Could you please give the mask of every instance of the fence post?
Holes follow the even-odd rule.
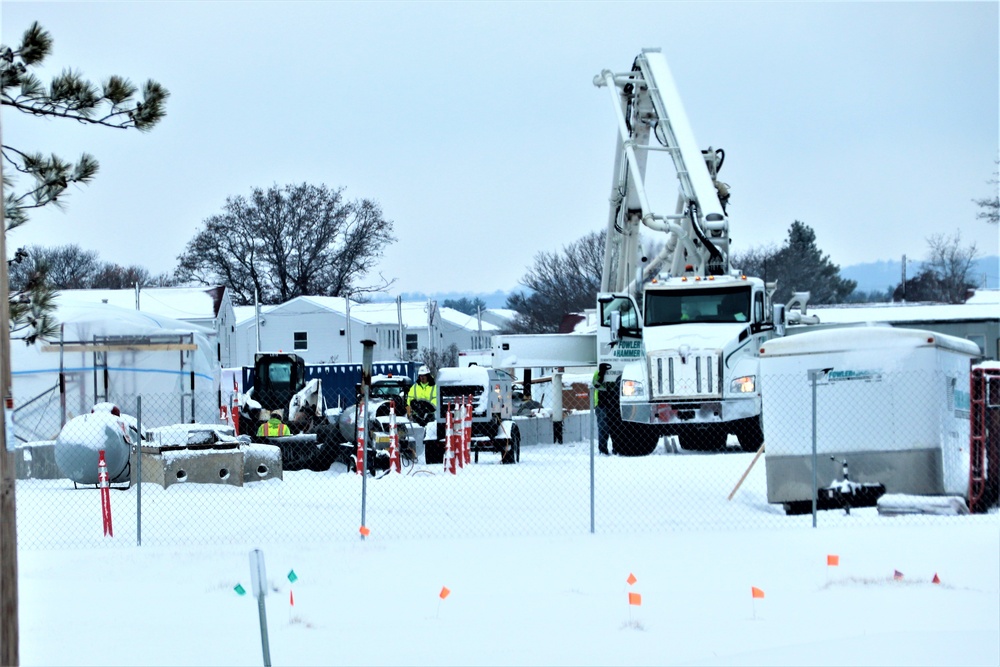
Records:
[[[595,387],[590,387],[589,392],[590,415],[589,424],[590,460],[590,531],[593,535],[595,531],[595,439],[594,424],[596,417],[594,398]]]
[[[141,449],[142,437],[142,400],[140,394],[136,399],[137,442],[134,445],[136,456],[136,468],[135,472],[136,478],[136,496],[137,518],[137,546],[141,546],[141,484],[142,480],[141,469],[141,461],[142,453]]]
[[[811,501],[812,509],[812,527],[817,527],[817,496],[818,492],[817,475],[817,382],[831,369],[811,369],[807,371],[809,379],[811,383],[812,405],[812,411],[811,415],[812,425],[811,483],[812,491],[812,497]]]

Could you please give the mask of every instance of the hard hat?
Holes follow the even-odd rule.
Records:
[[[277,409],[270,412],[270,419],[276,419],[274,418],[281,420],[283,417],[283,411],[279,409]]]
[[[418,370],[417,373],[418,376],[423,375],[430,375],[430,371],[428,367],[425,365],[421,365]]]

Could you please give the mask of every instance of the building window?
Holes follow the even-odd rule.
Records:
[[[406,334],[406,350],[415,352],[418,351],[418,339],[417,334]]]
[[[295,350],[308,350],[308,337],[307,332],[294,332],[294,346],[293,346]]]

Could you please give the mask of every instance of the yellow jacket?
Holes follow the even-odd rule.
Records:
[[[436,385],[430,384],[417,384],[412,385],[408,393],[407,402],[407,406],[415,400],[422,400],[431,402],[435,407],[437,404],[437,389]]]

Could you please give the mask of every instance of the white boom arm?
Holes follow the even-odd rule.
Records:
[[[636,59],[631,72],[617,75],[606,69],[594,79],[595,86],[609,88],[618,121],[619,134],[601,288],[602,292],[630,291],[638,287],[635,281],[648,279],[648,275],[639,276],[639,225],[669,235],[660,256],[645,266],[646,275],[668,260],[670,275],[722,275],[729,272],[729,252],[728,219],[720,190],[725,187],[714,180],[721,163],[721,152],[699,150],[667,63],[659,49],[645,49]],[[679,193],[675,213],[667,215],[654,213],[649,203],[645,179],[647,157],[654,151],[665,151],[672,159],[679,182]],[[648,145],[651,131],[661,146]]]

